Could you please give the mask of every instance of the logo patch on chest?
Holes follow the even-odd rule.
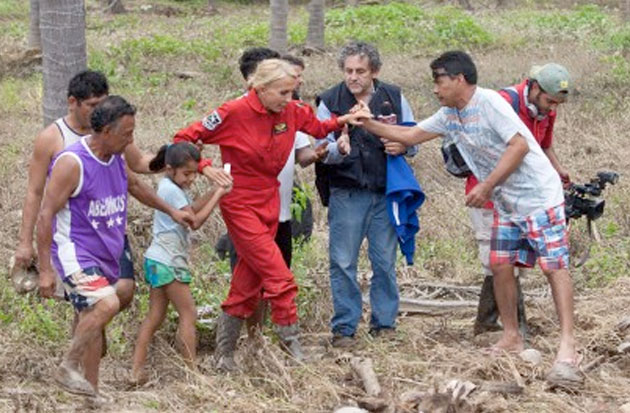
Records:
[[[222,123],[222,120],[220,116],[216,110],[212,112],[212,113],[202,120],[202,125],[207,129],[212,131],[213,130]]]
[[[279,123],[274,125],[273,128],[273,133],[276,134],[280,134],[285,132],[289,129],[288,128],[287,124],[283,122],[284,123]]]

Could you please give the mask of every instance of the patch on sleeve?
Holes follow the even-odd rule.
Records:
[[[212,112],[212,113],[202,120],[202,124],[206,129],[211,130],[211,131],[216,129],[222,122],[222,120],[220,116],[216,110]]]

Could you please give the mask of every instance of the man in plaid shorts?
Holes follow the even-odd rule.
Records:
[[[580,380],[573,326],[573,287],[568,269],[569,259],[563,192],[560,178],[527,127],[523,123],[507,101],[494,91],[476,86],[477,72],[470,56],[460,51],[451,51],[443,54],[431,63],[434,85],[434,93],[443,108],[414,128],[386,125],[371,119],[368,108],[360,107],[367,114],[362,126],[376,135],[408,145],[420,143],[442,136],[449,143],[454,142],[462,157],[479,182],[466,196],[466,206],[480,208],[489,200],[494,201],[496,212],[492,231],[490,264],[494,277],[495,295],[504,328],[502,337],[491,349],[493,353],[523,351],[524,343],[517,324],[516,285],[514,275],[514,265],[532,266],[537,260],[550,284],[561,328],[560,343],[554,366],[547,380],[553,381],[561,375],[560,379]]]

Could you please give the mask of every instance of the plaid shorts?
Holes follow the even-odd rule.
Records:
[[[67,298],[72,304],[76,311],[80,312],[85,309],[93,306],[99,301],[107,296],[116,294],[115,288],[110,283],[108,279],[103,274],[100,268],[96,267],[89,267],[63,278],[63,284]]]
[[[507,217],[501,217],[495,212],[491,238],[490,264],[508,264],[529,267],[533,267],[537,259],[542,271],[549,271],[569,268],[569,257],[568,238],[564,205],[562,204],[517,220]]]

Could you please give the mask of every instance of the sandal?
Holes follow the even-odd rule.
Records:
[[[569,390],[575,390],[584,384],[584,375],[580,369],[579,366],[582,360],[582,355],[577,355],[576,359],[564,360],[559,360],[555,362],[546,377],[546,380],[551,389],[558,388],[563,388]]]

